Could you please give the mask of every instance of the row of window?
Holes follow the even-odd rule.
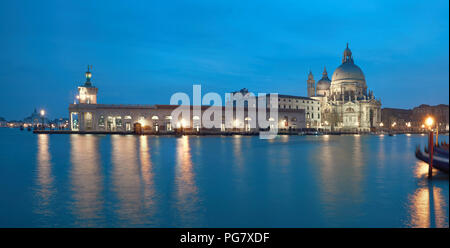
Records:
[[[290,101],[291,103],[291,99],[281,98],[279,98],[278,101],[281,101],[286,102],[287,99],[289,103]],[[319,102],[317,101],[306,101],[307,104],[315,104],[313,103],[319,104]],[[299,100],[297,99],[294,101],[297,103],[299,103]],[[305,100],[302,100],[302,103],[305,103]]]
[[[309,114],[311,113],[306,113],[306,118],[309,119],[310,119],[311,116],[311,119],[314,119],[314,113]],[[317,113],[317,119],[320,119],[320,115],[321,114]]]
[[[279,105],[278,108],[281,109],[281,108],[286,109],[302,109],[298,107],[300,106],[295,106],[295,108],[291,108],[291,105]],[[307,106],[306,109],[307,110],[314,110],[314,107],[310,106],[312,107]],[[317,111],[320,111],[320,107],[317,107]]]

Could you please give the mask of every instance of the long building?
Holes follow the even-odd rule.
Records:
[[[154,133],[162,133],[173,132],[180,127],[187,131],[202,132],[200,131],[226,132],[230,131],[237,132],[255,132],[260,131],[257,118],[245,108],[241,117],[233,115],[232,119],[226,119],[226,107],[199,106],[200,112],[197,116],[193,107],[182,106],[190,109],[190,116],[185,119],[172,120],[174,117],[173,111],[181,106],[175,105],[127,105],[105,104],[98,104],[98,89],[91,82],[92,73],[88,70],[86,73],[86,82],[82,85],[78,87],[78,94],[74,103],[69,105],[70,127],[72,131],[88,132],[135,132],[137,128],[141,129]],[[275,124],[278,130],[297,130],[305,128],[305,114],[304,109],[278,109],[277,121],[276,118],[269,119],[269,115],[270,108],[267,108],[265,113],[267,116],[266,120],[271,123],[269,128],[275,128]],[[214,109],[221,111],[221,122],[220,127],[208,128],[204,128],[200,121],[205,111]],[[236,111],[236,107],[231,108]]]

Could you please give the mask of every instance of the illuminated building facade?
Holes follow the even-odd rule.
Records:
[[[321,128],[334,131],[367,132],[375,130],[381,124],[381,101],[375,97],[372,91],[368,90],[363,72],[354,62],[352,53],[347,44],[346,48],[343,55],[342,63],[334,72],[330,81],[329,77],[325,68],[321,79],[317,83],[315,95],[310,97],[320,101],[321,117]],[[310,77],[309,75],[307,83],[309,93],[310,87]]]
[[[227,123],[225,123],[225,107],[219,107],[203,106],[199,107],[201,114],[195,115],[192,106],[186,108],[190,108],[190,115],[187,119],[182,119],[172,122],[173,117],[172,113],[179,105],[131,105],[97,104],[97,97],[98,89],[92,85],[91,79],[92,75],[90,71],[86,72],[86,81],[83,86],[78,87],[79,95],[76,97],[77,101],[69,105],[70,127],[72,131],[89,132],[134,132],[137,128],[156,133],[173,132],[175,129],[182,128],[186,131],[202,131],[225,132],[229,131],[238,132],[254,132],[259,131],[257,117],[250,115],[246,107],[243,111],[244,115],[241,117],[235,117]],[[279,130],[296,130],[305,128],[305,113],[303,109],[279,109],[278,114],[278,120],[267,118],[272,129],[276,125]],[[220,128],[212,128],[204,129],[201,125],[201,117],[206,110],[211,110],[215,108],[220,108],[222,117]],[[266,109],[267,117],[270,109]]]

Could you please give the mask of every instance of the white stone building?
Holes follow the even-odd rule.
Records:
[[[316,129],[321,128],[321,107],[320,100],[314,99],[310,97],[295,96],[289,95],[283,95],[278,95],[279,105],[279,110],[292,109],[298,110],[303,108],[305,114],[306,128],[312,128]]]
[[[241,117],[233,115],[232,119],[226,122],[225,113],[225,107],[219,107],[203,106],[199,107],[200,111],[198,115],[194,114],[193,107],[185,107],[190,109],[190,116],[186,120],[180,118],[172,123],[173,111],[180,106],[176,105],[130,105],[98,104],[97,100],[98,89],[92,85],[91,80],[92,73],[88,70],[86,73],[86,81],[83,85],[78,87],[77,101],[69,106],[70,127],[72,131],[85,132],[114,132],[121,133],[134,132],[138,129],[151,133],[169,133],[181,127],[187,132],[197,132],[202,131],[209,132],[255,132],[260,131],[257,118],[249,114],[248,108],[242,111],[245,114]],[[278,109],[278,120],[269,118],[269,106],[266,110],[267,118],[271,128],[277,125],[278,130],[297,130],[305,127],[305,113],[303,109],[295,108]],[[202,128],[201,121],[204,111],[214,109],[221,109],[221,124],[220,128]]]

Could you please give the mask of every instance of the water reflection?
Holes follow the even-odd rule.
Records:
[[[175,177],[176,193],[176,207],[179,220],[182,227],[190,227],[199,222],[200,216],[195,214],[199,209],[198,189],[195,183],[195,175],[193,171],[193,166],[191,158],[191,151],[188,136],[184,136],[177,139],[176,152],[176,173]]]
[[[244,160],[242,152],[242,141],[243,137],[239,135],[235,135],[234,137],[233,135],[233,153],[234,163],[232,164],[235,164],[239,167],[237,168],[242,168],[244,165]]]
[[[146,210],[146,213],[149,217],[153,216],[156,210],[155,201],[155,195],[154,176],[152,168],[152,162],[150,156],[150,149],[148,145],[148,136],[140,136],[139,140],[140,148],[140,166],[141,176],[143,183],[143,203]]]
[[[318,169],[319,174],[320,204],[324,211],[326,221],[336,225],[336,219],[345,218],[351,219],[364,212],[361,205],[364,200],[363,189],[363,174],[365,154],[362,148],[361,136],[355,134],[354,136],[334,137],[322,137],[322,143],[317,147],[318,151],[315,153],[314,160],[310,163],[315,165]],[[345,206],[351,206],[351,211]],[[352,151],[349,154],[348,150]]]
[[[246,194],[248,189],[248,185],[245,180],[245,171],[249,169],[246,167],[245,158],[246,154],[243,154],[243,150],[247,150],[245,148],[247,144],[243,144],[245,137],[239,135],[235,135],[232,139],[232,144],[233,148],[232,153],[232,159],[230,164],[235,176],[232,181],[233,183],[233,187],[235,187],[237,192],[239,192],[242,194]]]
[[[321,179],[323,182],[322,186],[323,188],[322,194],[323,200],[326,204],[327,207],[329,204],[336,201],[336,188],[335,184],[336,184],[335,170],[336,168],[333,163],[333,154],[331,150],[331,147],[329,143],[329,137],[323,136],[324,143],[321,146],[321,151],[319,152],[320,156],[319,155],[320,169]]]
[[[448,227],[448,206],[446,206],[445,196],[442,191],[444,191],[438,185],[444,180],[448,181],[448,178],[444,178],[439,172],[433,171],[433,180],[428,180],[428,164],[418,160],[416,167],[415,174],[419,181],[417,190],[409,196],[409,209],[410,219],[408,225],[412,227],[419,227],[423,228],[428,227]]]
[[[73,206],[71,206],[73,212],[76,218],[75,225],[90,226],[98,226],[104,222],[103,207],[103,197],[102,193],[103,189],[103,177],[100,166],[101,164],[99,151],[98,147],[99,137],[92,135],[70,135],[71,157],[72,168],[70,174],[71,180],[71,184],[70,188],[73,193],[72,197],[74,201]]]
[[[54,196],[56,190],[53,184],[54,179],[52,173],[52,169],[51,158],[49,150],[49,134],[38,134],[37,145],[38,149],[37,158],[37,171],[36,190],[37,204],[35,212],[43,217],[48,217],[54,215],[53,211],[51,207],[51,203]]]
[[[383,167],[385,159],[385,137],[384,135],[380,135],[379,137],[379,141],[378,156],[379,165]]]
[[[115,211],[118,219],[118,225],[134,226],[143,224],[145,221],[141,215],[142,203],[141,198],[140,171],[137,159],[136,136],[131,136],[111,135],[112,149],[112,165],[113,163],[112,173],[113,189],[116,194],[118,202],[115,207]]]

